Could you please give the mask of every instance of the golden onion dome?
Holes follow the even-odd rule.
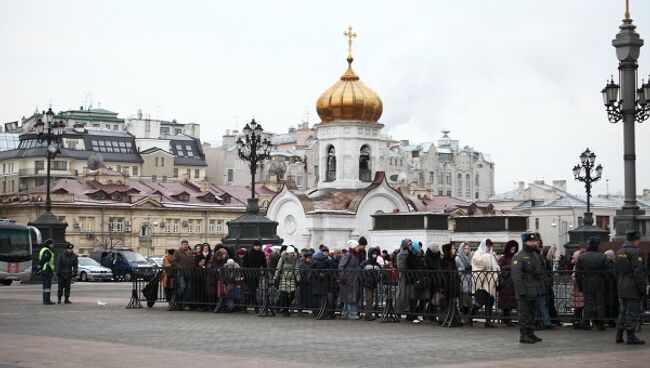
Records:
[[[383,103],[377,94],[370,88],[358,79],[351,66],[353,59],[350,52],[347,59],[348,63],[348,67],[346,71],[337,82],[321,94],[317,101],[316,107],[318,115],[323,123],[338,121],[356,121],[368,123],[376,123],[382,115],[383,109]],[[349,37],[349,51],[351,51],[351,39],[357,35],[352,33],[350,28],[348,33],[343,34]]]

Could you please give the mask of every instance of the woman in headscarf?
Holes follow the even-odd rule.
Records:
[[[472,259],[472,270],[473,282],[472,289],[474,293],[476,307],[479,309],[485,306],[486,315],[485,328],[493,328],[498,327],[492,321],[492,311],[497,293],[497,285],[498,273],[500,270],[496,257],[493,251],[493,242],[489,239],[485,239],[480,244]]]
[[[471,325],[471,315],[469,315],[470,310],[473,308],[471,287],[472,283],[471,248],[468,243],[463,243],[460,248],[455,258],[456,269],[460,279],[460,287],[459,304],[461,312],[466,318],[466,323]]]
[[[498,262],[501,272],[502,278],[502,282],[498,297],[498,305],[501,310],[502,308],[502,322],[509,326],[515,326],[511,319],[511,312],[513,309],[517,309],[517,304],[514,285],[510,272],[511,268],[512,258],[518,251],[519,245],[516,240],[509,240],[504,246],[504,254],[499,258]]]
[[[456,250],[452,243],[447,243],[442,246],[443,255],[441,262],[441,269],[444,279],[444,303],[440,303],[443,305],[442,310],[444,317],[442,324],[443,327],[459,327],[464,325],[460,320],[458,308],[458,298],[460,294],[461,286],[461,279],[457,270],[456,261]]]
[[[608,260],[607,265],[607,270],[605,274],[605,315],[606,323],[611,327],[615,327],[619,310],[619,304],[617,294],[617,285],[615,265],[615,258],[616,256],[613,250],[610,249],[604,252]]]

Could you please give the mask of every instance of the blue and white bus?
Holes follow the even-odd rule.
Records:
[[[9,285],[14,281],[18,281],[29,280],[32,269],[32,248],[39,247],[42,243],[41,232],[35,227],[18,224],[11,220],[0,219],[0,284]]]

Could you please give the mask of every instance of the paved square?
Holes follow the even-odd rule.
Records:
[[[0,288],[0,368],[31,367],[179,367],[396,367],[575,367],[579,365],[594,367],[646,367],[650,358],[650,346],[636,347],[614,344],[614,331],[577,331],[567,327],[538,334],[545,340],[541,344],[519,345],[517,328],[484,329],[479,322],[474,328],[444,328],[428,323],[417,325],[406,323],[393,324],[359,321],[317,321],[309,317],[279,317],[259,318],[251,314],[217,314],[205,312],[167,312],[161,305],[151,309],[125,310],[131,285],[111,283],[77,283],[73,285],[72,305],[40,306],[40,285],[18,285]],[[97,304],[98,299],[109,304],[103,306]],[[639,336],[648,339],[647,332]]]

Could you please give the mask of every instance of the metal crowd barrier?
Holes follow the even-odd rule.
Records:
[[[202,268],[182,269],[145,268],[133,270],[132,295],[126,309],[152,307],[157,303],[164,303],[168,310],[198,310],[218,313],[243,312],[253,309],[258,316],[274,316],[278,314],[311,314],[317,319],[332,319],[342,314],[344,304],[356,304],[360,317],[381,322],[397,322],[404,315],[410,320],[420,317],[448,326],[471,319],[511,321],[517,319],[516,308],[504,315],[505,304],[510,303],[515,296],[510,275],[506,272],[476,271],[400,271],[383,269],[379,271],[357,270],[326,270],[221,268]],[[580,285],[590,278],[601,282],[605,314],[600,320],[608,324],[617,319],[618,301],[615,288],[616,281],[612,272],[579,275],[569,271],[550,272],[546,281],[546,300],[551,319],[556,323],[581,322],[585,296],[580,291]],[[643,306],[644,322],[650,320],[647,299]]]

